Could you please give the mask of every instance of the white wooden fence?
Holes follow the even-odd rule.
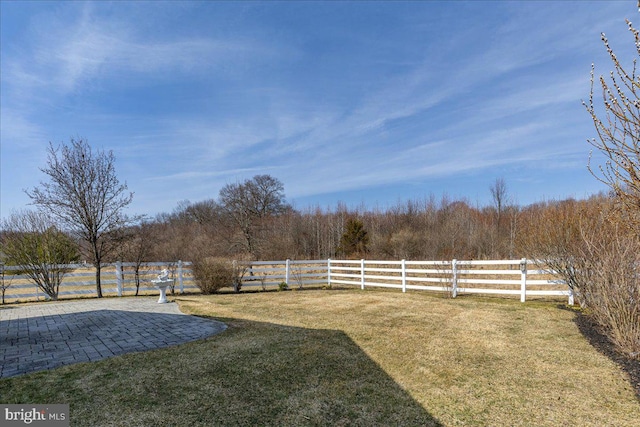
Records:
[[[326,260],[306,260],[302,261],[288,260],[282,261],[264,261],[238,262],[238,265],[243,266],[242,289],[250,289],[255,288],[264,290],[276,287],[298,288],[321,285],[324,286],[331,285],[328,281],[330,268],[330,263]]]
[[[154,289],[151,282],[165,268],[169,270],[174,281],[173,291],[181,293],[199,291],[193,280],[189,262],[156,262],[142,263],[139,269],[140,284],[139,295],[158,294],[158,290]],[[101,270],[101,288],[104,296],[117,296],[134,295],[136,290],[135,285],[134,263],[119,262],[110,264],[103,264]],[[65,266],[71,271],[65,274],[59,290],[58,298],[70,298],[86,296],[90,297],[96,295],[95,267],[85,264],[72,264]],[[4,270],[5,294],[5,302],[26,301],[36,301],[49,298],[25,274],[12,274],[24,270],[19,266],[3,266]]]
[[[573,305],[574,295],[565,283],[555,277],[552,271],[538,268],[534,262],[524,259],[516,260],[462,261],[426,261],[338,260],[297,260],[237,262],[243,275],[241,281],[243,290],[259,290],[344,285],[364,288],[371,287],[390,288],[402,290],[429,291],[447,293],[454,297],[463,294],[481,294],[505,296],[519,296],[522,302],[533,297],[565,297]],[[163,267],[169,269],[175,281],[174,292],[199,292],[189,267],[191,263],[179,261],[175,263],[162,262],[144,263],[140,270],[141,281],[140,294],[157,294],[151,283]],[[101,280],[104,295],[131,295],[135,294],[133,263],[116,263],[103,266]],[[83,265],[69,265],[74,270],[66,275],[60,287],[59,298],[95,295],[95,268]],[[11,283],[5,294],[5,302],[47,299],[44,294],[24,275],[10,275],[20,267],[5,266],[5,282]]]
[[[534,261],[524,259],[512,260],[464,261],[459,260],[445,261],[422,261],[336,260],[328,259],[309,261],[266,261],[242,263],[247,269],[242,281],[242,288],[257,287],[264,289],[275,286],[302,287],[312,285],[351,285],[361,287],[379,287],[401,289],[403,293],[409,290],[418,290],[450,293],[452,297],[462,294],[486,294],[510,296],[519,296],[522,303],[529,297],[566,297],[571,306],[574,302],[574,294],[563,281],[557,279],[551,270],[538,268]]]

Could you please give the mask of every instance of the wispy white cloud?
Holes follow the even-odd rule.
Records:
[[[171,200],[214,197],[222,185],[260,173],[271,173],[285,183],[288,196],[295,197],[421,182],[468,173],[495,174],[497,170],[539,164],[546,168],[578,164],[584,130],[579,100],[587,94],[591,51],[599,48],[597,23],[615,21],[584,9],[609,10],[600,3],[576,10],[569,23],[564,13],[572,8],[559,2],[544,8],[529,3],[465,4],[433,3],[404,4],[396,9],[388,4],[389,19],[368,25],[368,5],[357,12],[344,4],[340,7],[359,19],[327,15],[310,30],[315,4],[295,6],[307,14],[290,20],[289,4],[273,5],[274,9],[232,4],[136,5],[137,13],[102,3],[66,4],[46,9],[19,40],[2,39],[2,145],[51,140],[84,131],[90,140],[116,152],[118,165],[143,200],[151,200],[149,194],[160,193]],[[584,39],[595,35],[591,49]],[[20,48],[5,49],[8,43],[20,44]],[[181,17],[172,16],[177,6]],[[156,12],[147,17],[145,9]]]
[[[43,142],[47,141],[45,130],[39,125],[33,122],[20,111],[3,105],[0,109],[0,115],[2,118],[2,125],[0,128],[1,139],[3,142],[4,149],[13,148],[19,148],[27,152],[32,152],[34,148],[42,146]],[[11,141],[20,141],[20,144],[15,144]]]
[[[167,169],[159,169],[154,170],[150,172],[154,175],[146,179],[148,181],[175,181],[173,180],[186,181],[219,178],[225,178],[231,175],[253,173],[262,170],[257,168],[249,168],[224,170],[206,171],[192,171],[166,174]]]
[[[497,124],[508,117],[574,102],[579,107],[578,101],[588,77],[577,79],[565,74],[551,83],[546,79],[512,88],[509,93],[493,93],[458,123],[444,123],[429,131],[442,136],[450,131],[458,136],[450,140],[422,143],[430,138],[429,134],[388,141],[385,137],[387,125],[399,119],[418,119],[445,104],[452,103],[462,109],[460,102],[476,87],[488,84],[506,75],[546,63],[573,47],[569,42],[560,49],[553,45],[554,39],[560,36],[560,22],[555,21],[549,33],[535,31],[531,28],[517,28],[508,23],[497,30],[504,38],[465,58],[445,58],[450,64],[435,64],[429,57],[415,63],[414,67],[390,79],[380,81],[378,86],[359,101],[354,109],[339,111],[331,115],[317,111],[324,118],[307,127],[294,145],[307,153],[306,157],[297,157],[297,164],[291,166],[287,175],[292,193],[297,196],[336,191],[343,191],[412,179],[423,180],[438,176],[454,175],[471,171],[547,160],[547,168],[555,162],[566,162],[566,157],[558,157],[559,152],[570,153],[570,149],[558,150],[557,145],[540,145],[540,137],[550,131],[551,123],[539,119],[525,124]],[[228,138],[229,148],[250,146],[269,139],[282,140],[284,136],[271,129],[253,128],[248,134],[261,136],[252,138],[236,129],[232,134],[241,136],[243,142]],[[445,69],[454,72],[448,76],[440,74]],[[451,43],[464,43],[464,36]],[[470,28],[466,35],[471,36],[475,28]],[[529,26],[540,25],[540,18]],[[293,109],[287,116],[296,117]]]
[[[153,80],[164,80],[196,75],[201,77],[213,71],[223,71],[233,63],[251,58],[264,57],[275,52],[259,40],[243,40],[218,38],[210,36],[194,36],[164,39],[160,38],[150,39],[137,33],[135,22],[102,16],[95,12],[90,4],[85,4],[78,16],[62,21],[52,21],[46,29],[35,32],[30,43],[34,48],[16,56],[5,57],[3,66],[7,74],[5,81],[9,90],[18,92],[23,96],[28,93],[32,95],[41,90],[60,95],[78,91],[84,85],[91,87],[99,85],[101,79],[121,78],[122,74],[127,74],[126,84],[132,82],[136,72],[143,78],[138,83]]]

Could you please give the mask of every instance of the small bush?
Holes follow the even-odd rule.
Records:
[[[230,261],[217,259],[204,259],[193,263],[192,270],[196,284],[203,294],[211,294],[215,293],[224,287],[234,286],[236,282],[236,273],[232,263]]]

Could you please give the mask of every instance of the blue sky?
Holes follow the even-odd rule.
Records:
[[[604,189],[586,169],[594,127],[580,101],[588,97],[591,62],[596,62],[596,74],[606,74],[612,68],[599,37],[604,31],[622,60],[633,59],[633,41],[623,20],[639,18],[635,1],[351,2],[1,2],[0,73],[1,217],[30,203],[24,192],[46,178],[39,169],[45,166],[48,143],[68,142],[71,137],[85,137],[94,148],[114,151],[118,176],[135,194],[130,212],[149,214],[172,211],[179,201],[217,198],[220,187],[266,173],[283,181],[287,198],[298,210],[313,206],[334,208],[338,204],[384,208],[403,201],[444,194],[480,205],[491,204],[489,187],[498,178],[505,179],[511,199],[522,205],[543,200],[587,196]]]

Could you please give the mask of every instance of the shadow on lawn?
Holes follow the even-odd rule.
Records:
[[[213,345],[219,353],[206,360],[192,360],[200,365],[199,375],[206,379],[207,389],[217,390],[209,396],[215,403],[207,413],[207,425],[312,426],[443,426],[373,360],[343,331],[295,327],[233,318],[219,318],[230,326],[224,334],[206,340],[202,345]],[[189,424],[202,416],[201,407],[191,417]]]
[[[0,380],[0,393],[7,402],[16,399],[37,403],[58,402],[70,404],[73,425],[101,425],[278,426],[401,426],[443,426],[437,420],[342,331],[294,327],[239,319],[218,319],[230,324],[223,334],[158,351],[129,354],[92,363],[86,363]],[[144,316],[157,316],[151,312]]]

